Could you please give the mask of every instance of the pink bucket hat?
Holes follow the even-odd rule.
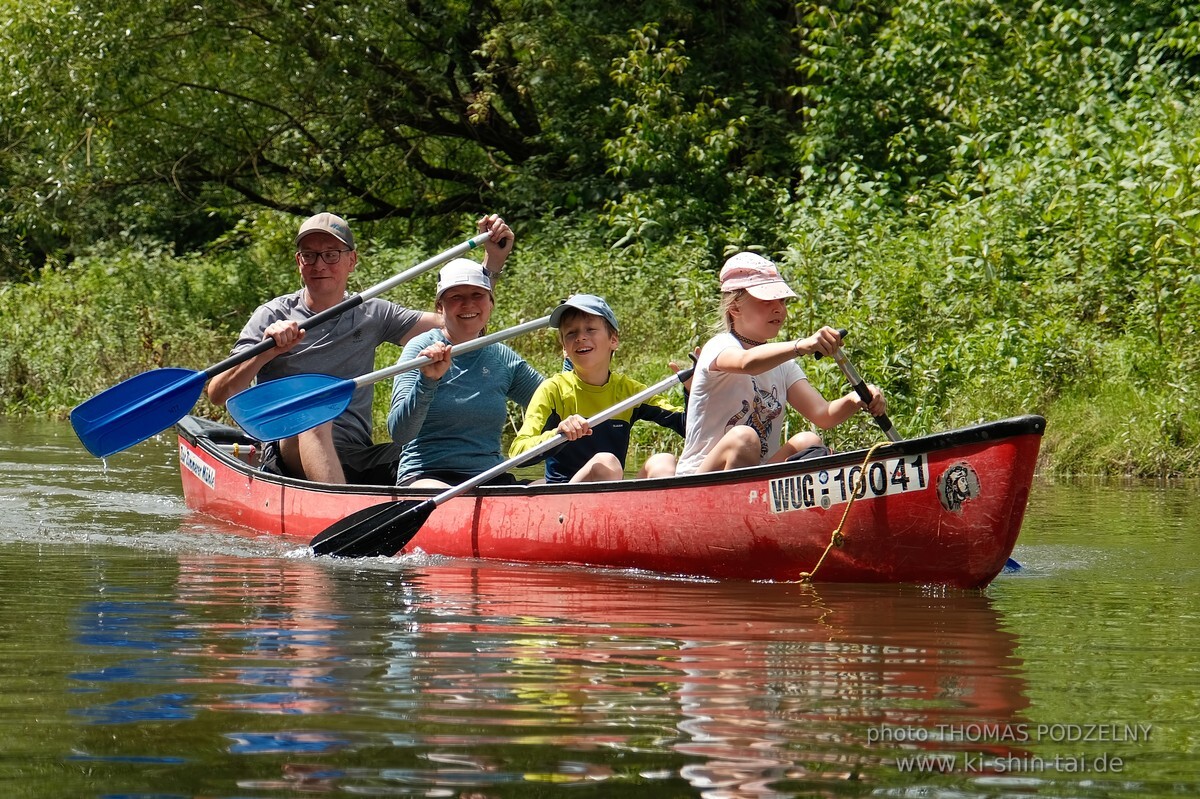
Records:
[[[776,266],[769,260],[751,252],[742,252],[734,255],[727,260],[720,273],[721,292],[728,292],[743,289],[759,300],[772,300],[798,297],[794,291],[786,284]]]

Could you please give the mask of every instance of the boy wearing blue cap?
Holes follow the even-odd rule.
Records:
[[[586,420],[647,388],[643,384],[610,370],[611,360],[619,345],[617,318],[606,301],[593,294],[575,294],[560,305],[550,315],[550,325],[557,328],[564,355],[570,362],[573,370],[561,372],[540,383],[525,413],[523,426],[510,446],[509,457],[516,457],[561,433],[569,440],[546,458],[545,477],[549,483],[619,480],[623,477],[632,426],[638,420],[652,421],[684,435],[684,411],[658,396],[591,429]],[[669,453],[658,453],[648,458],[637,477],[673,477],[676,458]]]

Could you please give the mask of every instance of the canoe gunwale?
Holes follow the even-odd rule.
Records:
[[[523,496],[651,491],[685,487],[703,487],[747,480],[770,479],[796,473],[861,463],[870,448],[863,448],[800,461],[779,463],[727,471],[650,480],[630,479],[608,482],[503,486],[481,486],[464,493],[464,496]],[[442,489],[353,484],[339,485],[322,483],[268,473],[252,467],[223,450],[218,444],[262,444],[239,429],[191,416],[185,416],[176,426],[177,433],[191,444],[218,458],[231,467],[260,481],[311,491],[387,497],[421,497],[437,495]],[[1043,434],[1046,420],[1040,415],[1029,414],[882,444],[874,451],[872,461],[991,442],[1026,434]]]

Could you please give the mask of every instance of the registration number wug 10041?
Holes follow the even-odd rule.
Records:
[[[769,484],[769,502],[773,514],[818,507],[827,508],[849,501],[852,490],[857,499],[870,498],[923,490],[929,487],[927,459],[925,453],[912,456],[890,459],[870,463],[864,468],[861,464],[833,469],[825,469],[771,480]]]

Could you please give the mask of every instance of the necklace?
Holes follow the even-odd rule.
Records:
[[[737,332],[735,329],[731,329],[730,331],[733,336],[742,344],[744,348],[750,348],[762,345],[766,342],[753,340],[746,337]]]

